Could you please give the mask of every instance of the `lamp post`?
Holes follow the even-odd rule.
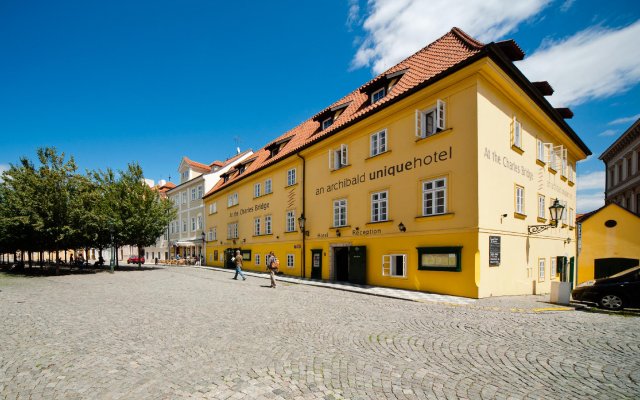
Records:
[[[546,225],[534,225],[528,226],[528,234],[536,234],[544,231],[549,228],[554,228],[558,226],[558,221],[562,218],[565,207],[561,204],[557,198],[556,198],[553,203],[549,208],[551,219],[551,223]]]
[[[202,240],[202,247],[200,255],[200,265],[202,265],[204,260],[203,254],[204,255],[206,255],[206,235],[203,229],[201,236]]]
[[[306,247],[305,243],[306,235],[305,227],[306,223],[306,219],[304,215],[304,213],[303,212],[299,218],[298,217],[298,222],[300,229],[302,233],[302,269],[301,267],[302,278],[306,277],[305,276],[305,257]]]
[[[110,241],[111,247],[110,268],[110,273],[114,273],[114,269],[115,259],[114,260],[115,254],[115,249],[113,236],[114,232],[113,224],[109,223]]]

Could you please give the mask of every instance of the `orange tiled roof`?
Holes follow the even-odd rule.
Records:
[[[227,182],[221,179],[204,197],[206,197],[223,188],[231,185],[256,172],[293,154],[297,151],[333,134],[351,124],[424,87],[456,67],[475,60],[474,56],[479,56],[488,46],[474,39],[458,28],[453,28],[451,31],[360,87],[332,104],[312,117],[272,141],[268,145],[254,153],[254,161],[246,167],[242,174],[238,174],[236,169],[230,173]],[[371,105],[369,92],[387,82],[392,78],[400,78],[385,97]],[[320,117],[334,109],[340,108],[346,104],[344,110],[327,129],[321,130]],[[282,146],[276,155],[271,157],[271,147]],[[567,126],[568,131],[573,131]],[[547,102],[546,106],[551,107]]]
[[[186,164],[187,163],[189,166],[203,170],[208,172],[209,171],[211,170],[211,167],[207,165],[194,161],[191,160],[185,156],[183,158]]]

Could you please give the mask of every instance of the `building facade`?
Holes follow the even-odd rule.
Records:
[[[639,119],[628,129],[607,149],[602,154],[599,158],[605,163],[606,169],[606,177],[605,204],[615,203],[627,209],[636,214],[640,215],[640,119]]]
[[[179,166],[180,181],[179,185],[167,191],[167,196],[174,204],[177,211],[177,218],[168,226],[169,258],[175,258],[179,255],[183,259],[195,260],[199,261],[204,255],[203,247],[205,231],[205,211],[202,197],[219,179],[221,175],[237,164],[251,155],[252,151],[245,151],[223,162],[216,161],[208,165],[196,162],[184,157]]]
[[[156,259],[160,262],[164,262],[170,259],[169,252],[170,248],[169,235],[169,227],[167,227],[162,235],[157,238],[156,242],[153,246],[145,247],[145,251],[144,254],[146,263],[154,263]],[[160,198],[164,199],[168,197],[167,192],[177,186],[171,182],[167,182],[163,180],[160,180],[156,186],[151,182],[151,187],[158,191]]]
[[[549,292],[550,281],[557,279],[558,260],[568,266],[575,255],[574,209],[576,204],[575,163],[591,153],[564,120],[571,111],[553,109],[543,97],[553,92],[547,82],[531,83],[511,63],[524,55],[513,41],[483,45],[456,28],[449,33],[265,146],[243,164],[229,171],[205,197],[207,224],[214,232],[207,244],[207,264],[225,266],[233,249],[243,251],[246,269],[264,270],[264,257],[272,249],[280,260],[280,270],[289,275],[474,297]],[[567,212],[555,227],[530,230],[531,225],[550,225],[549,207],[557,198]]]

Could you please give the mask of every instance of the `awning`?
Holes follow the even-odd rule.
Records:
[[[189,241],[179,241],[175,243],[176,246],[181,247],[195,247],[196,245],[196,243]]]

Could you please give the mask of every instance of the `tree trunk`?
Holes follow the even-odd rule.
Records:
[[[28,251],[28,261],[29,269],[33,268],[32,267],[32,252],[30,251]]]
[[[56,264],[55,262],[56,268],[56,275],[59,275],[60,271],[60,266],[58,260],[59,258],[58,253],[59,255],[59,250],[60,249],[56,248]],[[66,261],[66,251],[65,253],[65,263]]]
[[[140,246],[137,246],[138,260],[138,267],[141,268],[141,250]]]

